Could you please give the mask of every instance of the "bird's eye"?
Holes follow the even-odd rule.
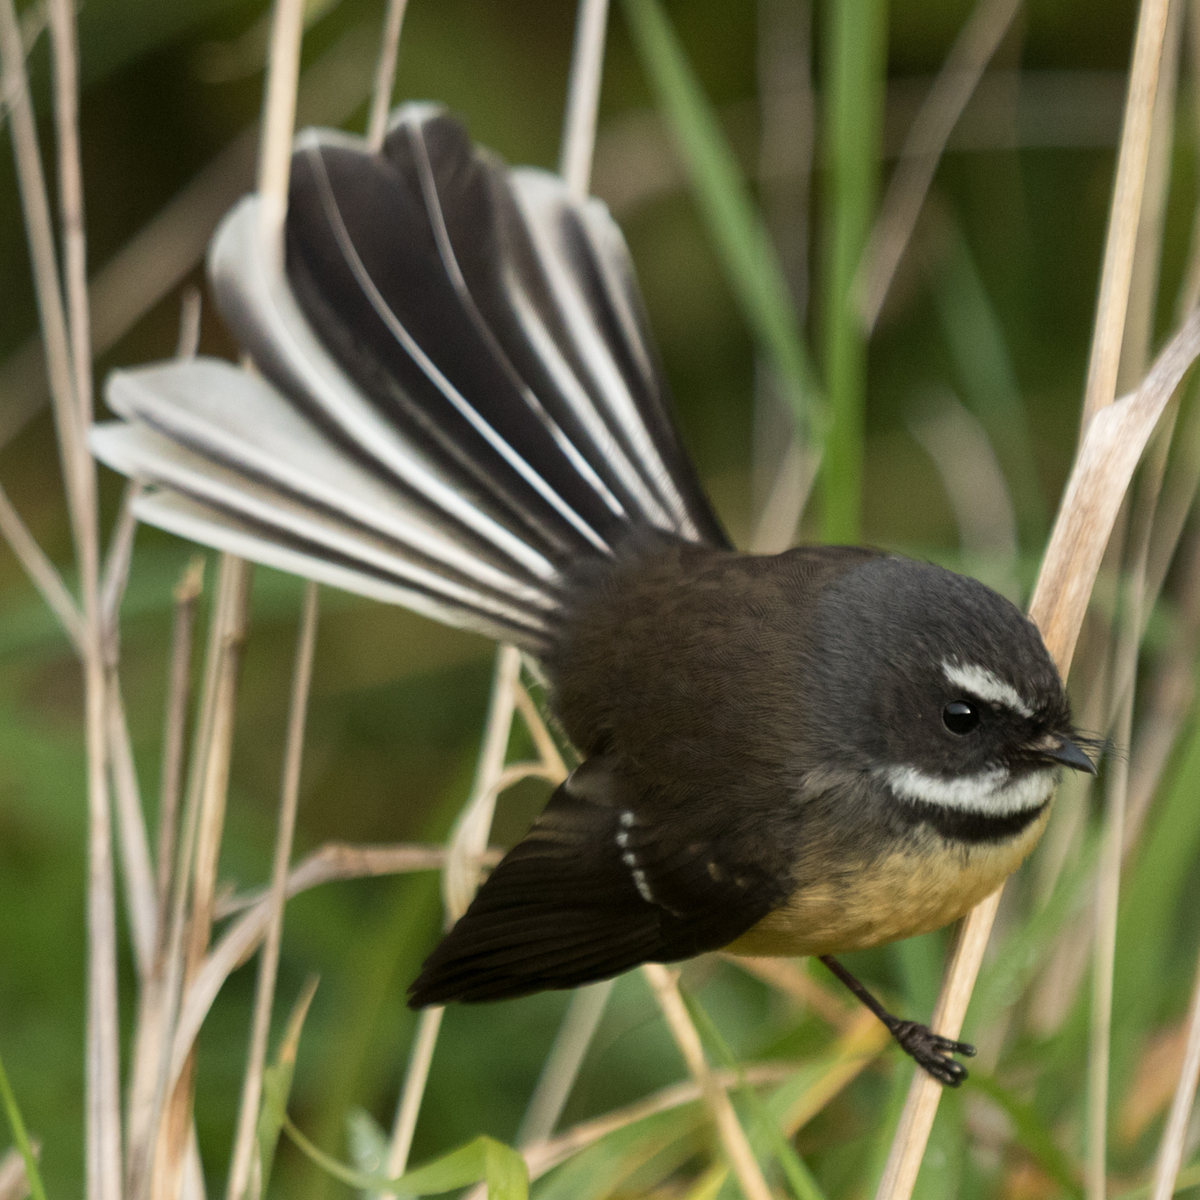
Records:
[[[965,735],[977,727],[982,717],[977,706],[965,701],[953,701],[946,705],[943,711],[943,721],[948,730],[957,735]]]

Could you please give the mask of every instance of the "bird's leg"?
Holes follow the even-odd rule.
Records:
[[[869,1009],[879,1018],[902,1049],[936,1080],[946,1086],[958,1088],[968,1076],[967,1069],[949,1056],[956,1053],[972,1058],[976,1052],[974,1046],[942,1037],[932,1032],[928,1026],[896,1017],[889,1013],[856,977],[831,956],[821,955],[820,961]]]

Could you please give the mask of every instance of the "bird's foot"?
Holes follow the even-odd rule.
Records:
[[[888,1025],[890,1033],[903,1050],[922,1068],[936,1080],[945,1086],[957,1088],[967,1079],[968,1073],[965,1067],[949,1056],[955,1054],[972,1057],[977,1053],[972,1044],[952,1040],[933,1033],[928,1026],[916,1022],[894,1018]]]

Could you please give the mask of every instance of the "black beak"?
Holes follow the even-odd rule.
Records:
[[[1097,767],[1089,757],[1069,738],[1063,737],[1056,748],[1042,750],[1041,755],[1045,758],[1061,764],[1072,769],[1086,772],[1094,776],[1098,774]]]

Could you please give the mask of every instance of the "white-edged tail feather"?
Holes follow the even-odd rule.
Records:
[[[651,528],[689,540],[726,544],[671,422],[665,388],[623,240],[602,204],[572,201],[558,177],[531,170],[512,171],[470,143],[459,123],[429,104],[398,109],[381,154],[371,155],[358,138],[312,130],[297,137],[286,231],[286,275],[263,235],[253,196],[240,202],[223,221],[210,248],[209,271],[220,311],[263,376],[204,358],[112,373],[105,394],[123,421],[96,427],[92,448],[102,461],[153,486],[137,507],[139,518],[197,541],[545,652],[553,643],[563,601],[563,575],[580,556],[608,556],[634,528]]]

